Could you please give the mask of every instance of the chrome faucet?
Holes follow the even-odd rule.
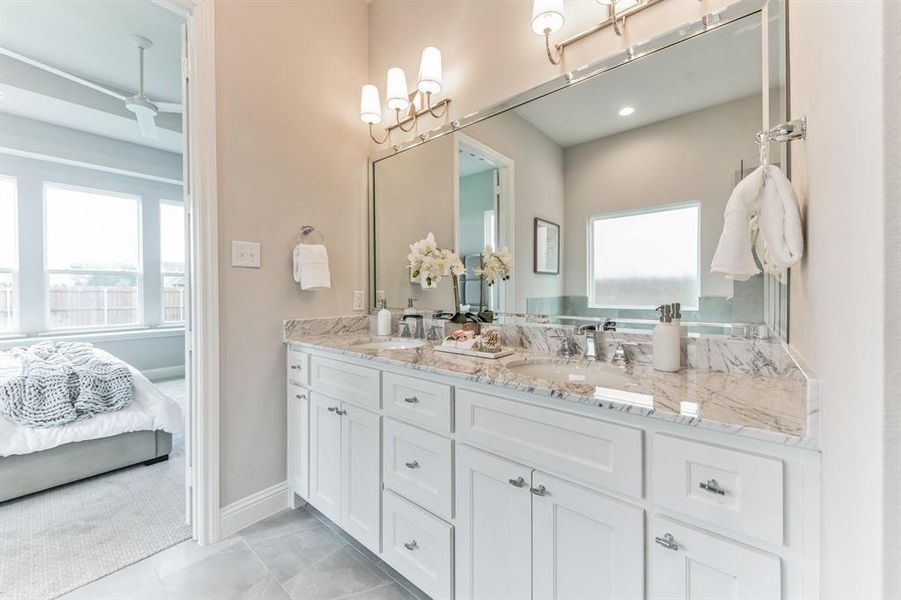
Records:
[[[583,349],[583,358],[590,361],[594,361],[599,360],[600,356],[598,345],[598,327],[593,325],[582,325],[577,327],[575,331],[577,335],[584,335],[585,337]]]
[[[553,335],[550,337],[560,340],[561,344],[558,351],[558,355],[565,358],[569,358],[573,356],[575,352],[575,342],[570,334],[565,333]]]

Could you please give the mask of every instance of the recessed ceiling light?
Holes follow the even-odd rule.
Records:
[[[635,111],[636,110],[632,107],[630,106],[626,106],[620,109],[618,114],[621,116],[628,116],[634,113]]]

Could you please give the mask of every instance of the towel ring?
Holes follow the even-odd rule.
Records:
[[[299,243],[306,244],[325,244],[325,238],[323,234],[310,225],[304,225],[299,229],[298,239]],[[318,241],[308,241],[306,238],[315,234],[319,238]]]

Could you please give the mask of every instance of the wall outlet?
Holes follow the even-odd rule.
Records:
[[[355,290],[353,298],[353,311],[365,311],[365,292],[362,290]]]
[[[255,268],[261,268],[261,243],[238,241],[232,241],[232,267]]]

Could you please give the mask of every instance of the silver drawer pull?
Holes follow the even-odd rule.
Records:
[[[545,486],[544,485],[540,485],[536,488],[530,488],[530,492],[535,495],[538,496],[546,496],[547,494],[547,490]]]
[[[405,464],[405,466],[409,469],[415,469],[420,467],[418,461],[414,460],[412,461],[403,463]]]
[[[404,400],[405,402],[413,404],[414,403],[418,403],[419,401],[417,397],[415,396],[411,396],[409,397],[405,397]]]
[[[699,487],[704,490],[711,493],[723,496],[725,496],[726,492],[725,489],[720,486],[716,479],[711,478],[704,482],[699,482]]]
[[[291,365],[290,368],[296,370],[298,370],[302,368],[301,366],[297,365]]]
[[[326,409],[330,412],[333,412],[338,413],[338,407],[336,406],[331,406]]]
[[[294,396],[298,399],[306,399],[306,395],[304,394],[297,394]]]
[[[414,539],[409,542],[407,542],[403,544],[405,548],[409,551],[413,551],[417,549],[418,545],[417,541]]]
[[[526,482],[523,477],[522,478],[521,476],[516,479],[512,479],[512,478],[508,480],[510,484],[518,488],[522,488],[526,486]]]
[[[335,411],[337,415],[342,416],[347,414],[347,410],[343,410],[339,409]]]
[[[673,535],[670,533],[666,533],[661,537],[655,537],[655,542],[659,545],[667,549],[675,551],[679,551],[679,546],[676,542]]]

